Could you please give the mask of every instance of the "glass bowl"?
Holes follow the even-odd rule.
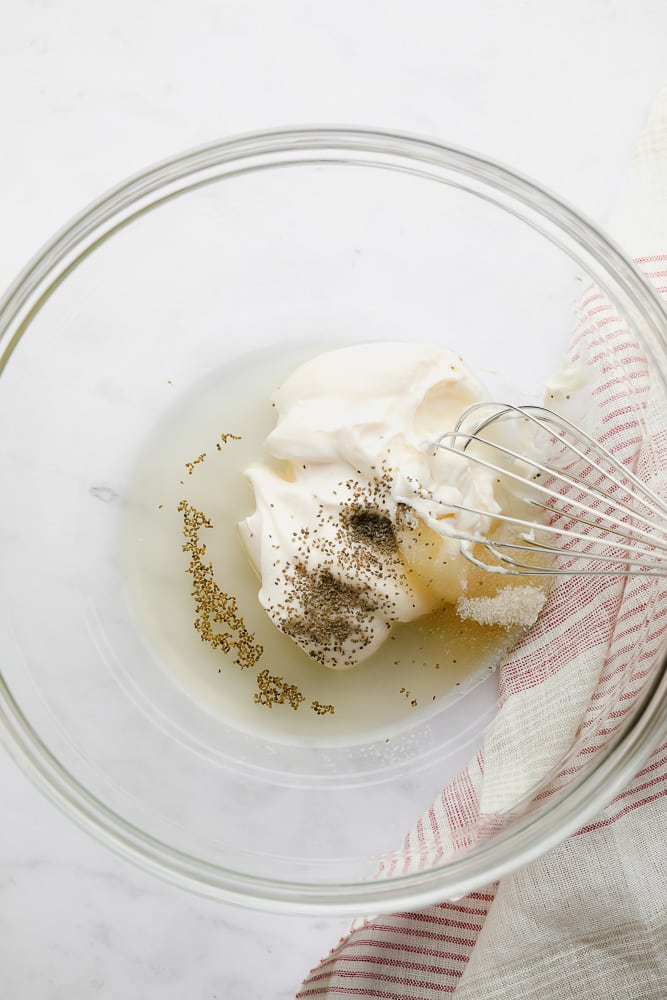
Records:
[[[428,709],[330,739],[324,729],[296,733],[225,711],[225,696],[187,687],[178,672],[178,640],[156,643],[128,566],[144,538],[126,527],[139,505],[136,489],[157,436],[178,438],[199,398],[215,399],[217,383],[225,433],[260,372],[284,373],[297,358],[336,345],[375,340],[420,341],[459,350],[496,396],[514,402],[539,402],[546,381],[560,366],[584,280],[598,285],[639,339],[661,394],[667,369],[664,314],[656,297],[628,259],[589,222],[532,182],[474,154],[408,136],[328,128],[272,132],[233,139],[174,158],[129,180],[92,205],[57,235],[24,270],[2,300],[0,315],[0,444],[5,486],[1,493],[0,729],[9,751],[38,786],[72,818],[117,852],[174,883],[228,901],[283,911],[336,913],[388,911],[459,896],[539,856],[590,818],[639,767],[666,728],[664,647],[657,652],[620,725],[609,726],[581,769],[563,767],[560,785],[546,797],[536,787],[488,837],[426,866],[386,866],[409,828],[476,751],[494,711],[497,679],[489,669]],[[181,453],[174,444],[171,474],[190,487]],[[142,504],[143,517],[158,518],[158,496]],[[617,702],[603,707],[612,719]]]

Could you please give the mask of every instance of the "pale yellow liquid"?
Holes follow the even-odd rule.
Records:
[[[242,472],[251,462],[264,459],[263,441],[275,422],[269,398],[277,384],[300,363],[318,352],[312,345],[250,356],[225,368],[195,390],[178,398],[176,381],[164,391],[175,393],[174,405],[147,442],[129,488],[123,548],[130,597],[139,625],[162,665],[188,696],[229,724],[269,740],[319,746],[387,739],[433,714],[485,677],[515,640],[518,632],[461,621],[451,607],[413,623],[397,625],[382,647],[370,659],[347,671],[333,671],[313,661],[275,627],[257,599],[259,582],[241,541],[237,523],[254,509],[253,493]],[[176,507],[183,498],[210,518],[214,527],[201,531],[219,588],[237,598],[240,615],[265,651],[255,667],[241,670],[229,655],[202,642],[193,624],[195,618],[187,556],[183,551],[183,521]],[[254,703],[258,672],[265,669],[298,687],[306,699],[296,711],[286,704],[267,707]],[[310,708],[312,700],[335,705],[335,713],[319,716]],[[185,466],[204,451],[207,457],[189,473]],[[222,443],[220,434],[237,434],[242,440]]]

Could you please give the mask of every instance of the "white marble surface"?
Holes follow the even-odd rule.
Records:
[[[4,287],[38,246],[77,209],[132,171],[179,150],[239,131],[304,122],[348,123],[410,130],[475,148],[533,175],[604,225],[654,96],[666,83],[667,5],[661,0],[566,0],[550,5],[538,0],[455,2],[451,0],[188,0],[121,0],[107,6],[81,0],[6,0],[0,42],[0,85],[3,137],[0,165],[0,284]],[[302,973],[335,943],[348,921],[279,917],[235,909],[182,893],[121,862],[60,815],[32,787],[2,751],[0,773],[3,804],[0,831],[0,996],[14,1000],[112,998],[231,1000],[292,997]]]

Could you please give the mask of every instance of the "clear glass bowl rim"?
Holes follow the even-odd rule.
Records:
[[[0,671],[0,737],[22,770],[66,815],[122,856],[170,882],[211,897],[251,907],[304,914],[339,914],[392,911],[455,898],[491,883],[547,852],[592,818],[631,779],[667,731],[667,657],[663,659],[655,679],[600,762],[574,782],[551,806],[439,868],[383,880],[337,885],[292,882],[255,877],[217,867],[173,848],[125,821],[79,783],[52,754],[27,721]],[[522,205],[532,219],[518,215],[572,255],[560,240],[575,246],[601,276],[609,275],[626,308],[640,321],[647,338],[646,348],[663,371],[667,368],[667,315],[657,295],[632,261],[592,222],[534,181],[476,153],[409,134],[353,128],[308,126],[245,134],[181,153],[132,176],[87,207],[56,234],[21,271],[0,301],[0,375],[35,312],[51,291],[101,240],[142,212],[199,184],[220,180],[220,166],[245,163],[245,170],[261,169],[271,158],[285,165],[298,162],[354,162],[368,166],[390,166],[420,174],[424,167],[451,171],[498,195],[498,205],[512,212],[511,204]],[[355,159],[362,154],[376,158],[370,161]]]

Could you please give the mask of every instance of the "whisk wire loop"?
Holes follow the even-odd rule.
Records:
[[[475,515],[479,524],[489,525],[489,529],[465,530],[457,524],[457,518],[448,519],[446,533],[461,540],[463,554],[473,564],[491,572],[541,576],[576,575],[630,575],[667,576],[667,503],[648,487],[607,448],[563,415],[539,406],[502,403],[478,403],[466,408],[453,430],[445,432],[429,446],[459,456],[493,473],[507,502],[497,513],[431,496],[427,498],[451,511]],[[507,443],[506,421],[520,422],[525,451]]]

